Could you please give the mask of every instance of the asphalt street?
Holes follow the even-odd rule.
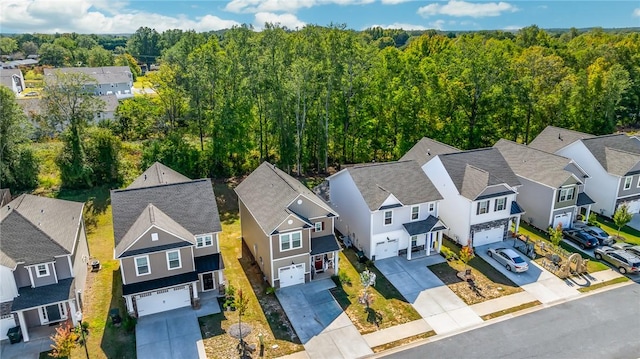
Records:
[[[453,336],[406,349],[381,357],[388,358],[477,358],[481,359],[496,358],[518,359],[522,358],[583,359],[593,358],[604,359],[636,359],[640,358],[640,285],[634,283],[626,286],[557,305]]]

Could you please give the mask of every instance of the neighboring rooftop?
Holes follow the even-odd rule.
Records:
[[[422,170],[416,161],[408,160],[409,161],[388,162],[368,164],[361,164],[345,169],[348,171],[366,203],[372,211],[380,209],[385,200],[392,194],[404,205],[410,205],[429,202],[439,200],[443,198],[439,192]]]
[[[4,189],[0,189],[0,207],[2,207],[10,202],[12,198],[11,193],[9,188],[2,188]]]
[[[507,162],[497,148],[483,148],[478,149],[454,153],[439,155],[441,161],[459,192],[468,199],[475,200],[486,187],[505,184],[511,187],[522,185],[516,175],[511,169]]]
[[[264,162],[238,185],[235,190],[242,202],[246,206],[265,233],[270,234],[290,215],[295,213],[288,207],[298,196],[303,195],[328,214],[335,215],[333,210],[302,183],[268,162]]]
[[[178,183],[192,181],[189,178],[158,162],[156,162],[148,168],[145,172],[134,180],[126,189],[140,188],[160,185],[165,184]]]
[[[530,142],[529,147],[551,153],[554,153],[576,141],[582,139],[594,137],[593,135],[562,128],[551,126],[547,126],[534,140]]]
[[[0,85],[6,86],[7,87],[11,89],[13,89],[14,81],[14,76],[16,76],[22,80],[23,77],[20,69],[9,69],[4,68],[0,69]],[[21,87],[25,84],[20,84]]]
[[[613,134],[583,139],[582,142],[608,173],[619,176],[625,176],[634,174],[640,172],[639,163],[640,165],[640,140],[634,137],[630,137],[624,134]]]
[[[133,82],[133,78],[129,66],[108,66],[106,67],[79,67],[57,68],[45,68],[44,71],[45,78],[58,72],[67,73],[83,73],[92,77],[96,80],[98,84],[109,84]]]
[[[494,145],[501,153],[515,174],[520,176],[549,186],[555,188],[559,187],[566,182],[568,178],[572,176],[572,172],[565,169],[572,161],[568,158],[546,152],[507,140],[501,139]]]
[[[23,263],[27,265],[52,261],[55,256],[69,254],[73,252],[82,218],[83,203],[23,194],[0,209],[0,231],[2,238],[0,244],[2,265],[11,267],[18,263]]]
[[[417,162],[421,166],[426,163],[434,157],[441,154],[460,152],[460,150],[454,147],[448,145],[426,137],[423,137],[420,141],[415,144],[405,155],[400,158],[400,161],[413,160]]]

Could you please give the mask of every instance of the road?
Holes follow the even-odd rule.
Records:
[[[615,358],[640,359],[640,285],[634,283],[629,285],[558,305],[457,335],[421,345],[384,356],[384,358],[451,358],[472,359],[502,358],[517,359],[526,358],[581,359],[596,358],[600,359]]]

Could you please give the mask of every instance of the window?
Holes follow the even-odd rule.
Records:
[[[141,257],[135,257],[136,272],[137,276],[140,276],[150,274],[150,272],[149,261],[148,256],[143,256]]]
[[[196,247],[199,248],[211,246],[213,245],[212,236],[210,235],[206,235],[202,236],[197,236],[196,239],[197,243]]]
[[[292,233],[280,234],[280,245],[281,251],[284,251],[303,247],[302,246],[301,237],[301,232],[294,232]]]
[[[384,214],[384,225],[388,225],[392,224],[392,211],[385,211]]]
[[[172,252],[167,252],[166,257],[167,255],[167,262],[169,270],[177,269],[181,268],[180,252],[178,251],[170,251]]]
[[[324,230],[324,222],[315,222],[314,226],[315,228],[315,232],[320,232]]]
[[[478,202],[477,207],[477,215],[484,214],[488,212],[489,208],[489,200],[484,201]]]
[[[574,197],[574,188],[572,187],[570,188],[564,188],[560,190],[559,198],[559,202],[568,201],[573,199]]]
[[[506,207],[506,197],[502,197],[495,200],[495,211],[501,211],[505,209]]]
[[[419,206],[413,206],[411,209],[411,220],[417,220],[419,217]]]
[[[411,235],[411,246],[412,248],[417,246],[417,235],[413,235],[412,237]]]
[[[434,203],[430,203],[429,206],[429,212],[433,212],[435,209],[435,205]]]
[[[626,190],[630,189],[633,177],[629,176],[627,177],[625,177],[624,188],[624,190]]]
[[[158,241],[159,237],[158,238],[158,233],[152,233],[151,236],[152,241]]]
[[[48,276],[49,274],[49,268],[47,264],[41,264],[36,266],[36,274],[38,278]]]

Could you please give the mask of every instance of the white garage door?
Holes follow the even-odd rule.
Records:
[[[555,216],[554,215],[553,226],[554,230],[561,222],[563,229],[567,229],[571,227],[572,212],[564,212],[566,213],[559,214]]]
[[[498,227],[481,231],[475,232],[473,236],[473,247],[481,246],[487,244],[498,242],[503,240],[504,232],[504,225],[499,227]]]
[[[15,320],[14,319],[13,314],[9,314],[11,315],[3,316],[0,320],[0,340],[4,340],[8,339],[7,333],[9,329],[10,329],[16,326]]]
[[[183,287],[179,287],[151,292],[151,295],[146,294],[136,297],[137,308],[139,317],[188,306],[190,305],[190,297],[189,286],[185,286]]]
[[[387,258],[397,256],[399,242],[398,239],[390,239],[392,240],[387,240],[376,243],[375,255],[375,259],[378,260]]]
[[[280,288],[285,287],[305,283],[305,268],[304,264],[297,264],[287,267],[279,268]]]
[[[625,203],[628,205],[628,211],[633,214],[638,213],[640,212],[640,200],[635,200],[637,201],[630,201]]]

